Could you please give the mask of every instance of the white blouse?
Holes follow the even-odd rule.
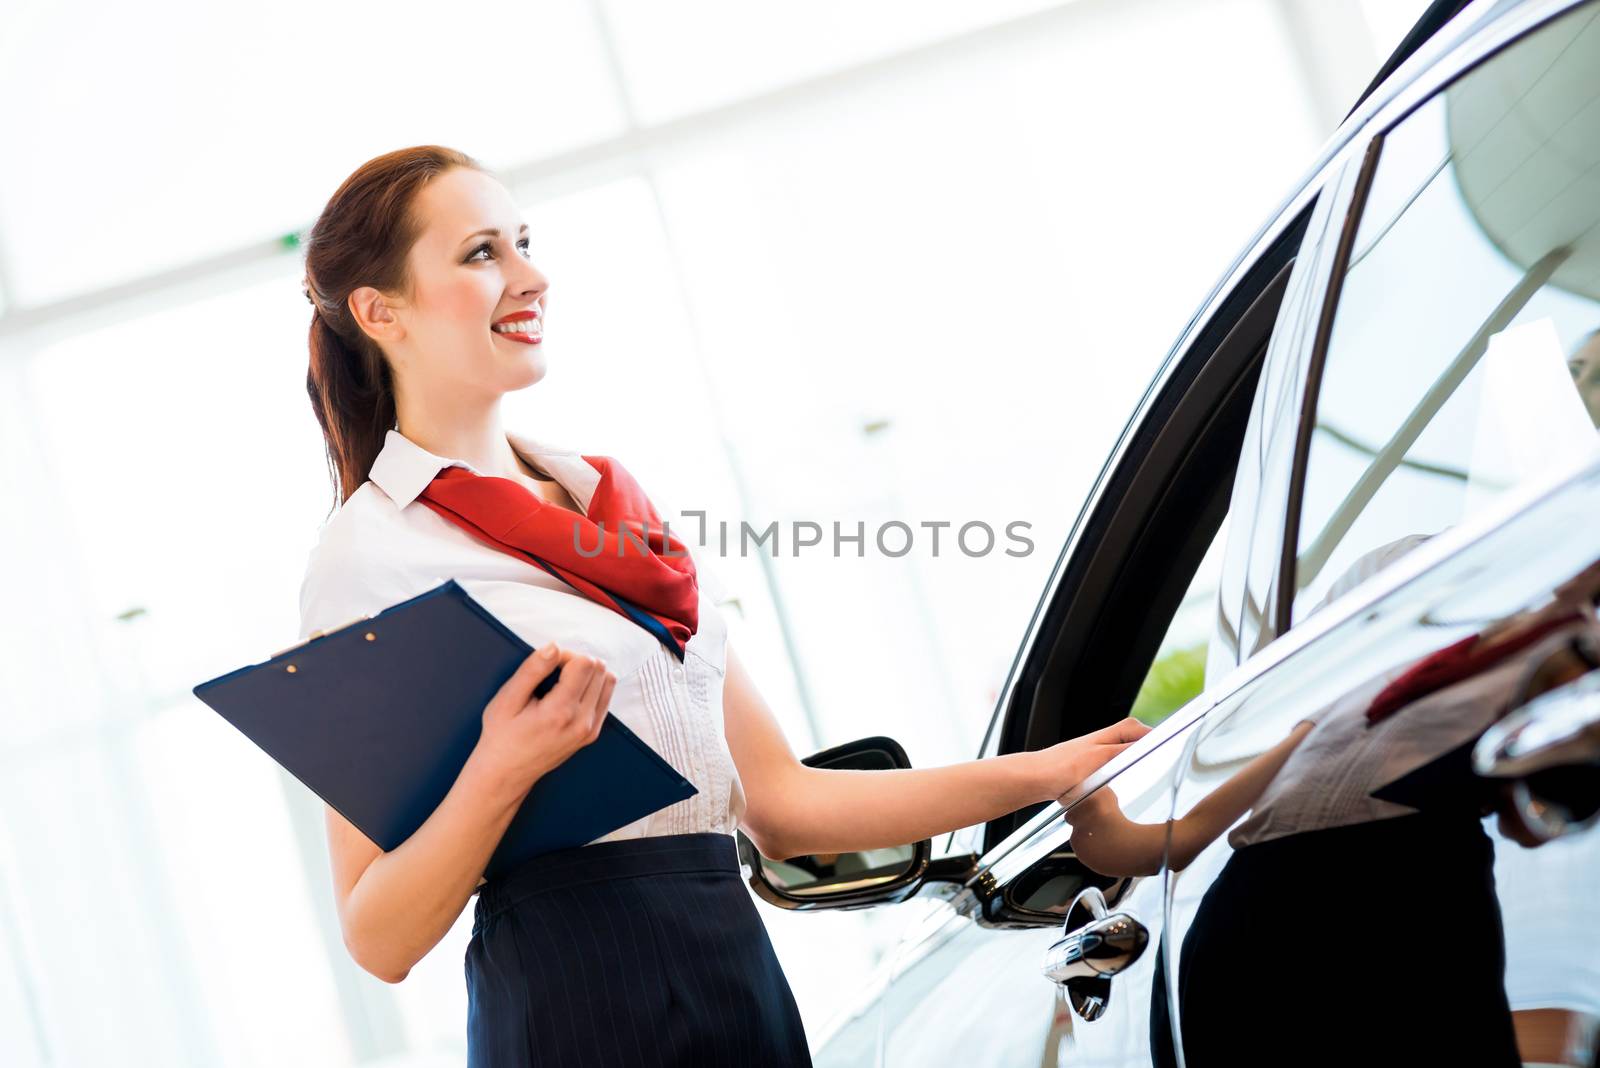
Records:
[[[697,787],[698,793],[593,840],[601,841],[696,832],[734,833],[745,809],[745,794],[726,742],[722,701],[727,629],[718,604],[729,599],[719,578],[681,535],[696,566],[700,592],[698,624],[681,663],[656,637],[620,614],[593,601],[535,565],[479,541],[415,499],[440,470],[453,465],[483,474],[466,461],[432,454],[392,428],[368,478],[322,526],[307,561],[300,593],[300,640],[377,612],[453,579],[533,648],[554,640],[560,647],[600,658],[617,679],[609,711]],[[535,469],[554,478],[586,512],[600,475],[579,453],[507,431],[507,441]],[[670,526],[673,517],[656,502],[658,512]]]
[[[1415,699],[1399,711],[1369,726],[1364,712],[1386,685],[1414,665],[1412,661],[1393,668],[1303,719],[1314,724],[1252,807],[1250,815],[1230,831],[1227,841],[1234,848],[1308,831],[1373,822],[1415,812],[1410,806],[1374,797],[1373,793],[1479,736],[1509,710],[1509,704],[1526,674],[1580,631],[1597,626],[1585,619],[1559,628],[1480,672]]]

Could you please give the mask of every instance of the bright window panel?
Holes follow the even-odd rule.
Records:
[[[78,295],[285,233],[310,223],[342,180],[365,160],[402,146],[435,142],[457,148],[494,167],[518,164],[613,135],[621,125],[618,97],[603,62],[587,0],[546,0],[535,6],[495,0],[453,8],[445,18],[438,5],[414,0],[321,4],[298,0],[261,6],[171,0],[156,7],[76,2],[33,5],[0,38],[0,130],[10,165],[0,175],[0,215],[14,303],[31,304]]]
[[[1429,6],[1428,0],[1359,0],[1360,11],[1367,24],[1375,46],[1375,54],[1385,60],[1401,42]]]
[[[1144,10],[1102,6],[1026,41],[984,47],[864,86],[846,98],[800,103],[702,153],[664,165],[660,181],[707,352],[750,492],[746,504],[753,522],[822,522],[830,545],[774,560],[827,745],[879,731],[902,739],[918,766],[972,758],[1060,544],[1133,407],[1189,317],[1252,232],[1287,192],[1320,141],[1300,94],[1275,88],[1302,84],[1273,4],[1238,2],[1166,9],[1157,33]],[[870,543],[879,525],[895,519],[923,533],[910,553],[893,559]],[[831,555],[832,521],[867,523],[866,559]],[[998,538],[993,552],[968,557],[954,542],[960,525],[984,521]],[[1033,549],[1013,558],[1007,524],[1023,520]],[[923,522],[949,521],[936,558]]]
[[[735,100],[1059,5],[1062,0],[997,0],[978,5],[960,0],[824,0],[794,5],[718,0],[698,0],[691,4],[664,4],[654,0],[603,0],[640,122],[654,122],[729,103]]]
[[[178,697],[198,683],[291,644],[297,629],[298,592],[304,561],[331,500],[318,428],[304,391],[307,305],[288,279],[262,284],[68,338],[39,351],[31,363],[31,397],[55,508],[70,532],[54,550],[79,572],[85,600],[81,607],[101,636],[102,669],[122,688]]]

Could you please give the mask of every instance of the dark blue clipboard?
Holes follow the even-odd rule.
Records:
[[[450,789],[480,737],[483,708],[533,649],[451,579],[420,595],[194,687],[195,694],[386,852],[399,846],[429,817]],[[585,844],[699,791],[609,711],[599,736],[533,785],[483,872],[490,879],[541,853]],[[541,697],[559,678],[559,668],[533,689]]]

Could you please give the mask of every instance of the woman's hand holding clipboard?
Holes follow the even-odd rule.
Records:
[[[555,642],[547,642],[524,660],[484,708],[481,740],[486,760],[519,794],[568,759],[575,751],[599,739],[617,680],[600,659],[559,648]]]

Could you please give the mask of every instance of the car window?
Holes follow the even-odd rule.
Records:
[[[1295,555],[1291,622],[1298,622],[1433,536],[1460,523],[1512,488],[1569,467],[1600,450],[1600,120],[1600,6],[1590,4],[1556,21],[1481,65],[1419,108],[1384,136],[1342,281],[1315,400],[1298,521],[1290,526]]]
[[[1166,630],[1155,657],[1138,690],[1130,714],[1145,724],[1153,726],[1200,694],[1205,688],[1209,644],[1215,628],[1223,547],[1227,540],[1228,521],[1225,517],[1191,580]]]
[[[1222,555],[1215,629],[1208,646],[1206,675],[1214,681],[1261,651],[1280,633],[1276,611],[1283,580],[1283,550],[1301,413],[1307,386],[1313,338],[1340,243],[1343,224],[1355,190],[1359,161],[1345,161],[1328,173],[1310,206],[1284,295],[1276,315],[1243,440],[1228,505],[1231,532]]]

